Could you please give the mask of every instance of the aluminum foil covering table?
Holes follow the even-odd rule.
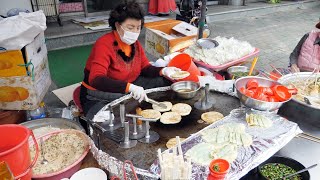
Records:
[[[302,132],[296,123],[291,122],[274,114],[268,114],[268,117],[274,121],[273,125],[270,129],[252,128],[247,128],[246,131],[253,136],[253,143],[250,147],[244,148],[243,147],[239,148],[239,152],[236,161],[232,163],[231,169],[227,177],[229,179],[239,179],[255,167],[269,158],[289,142],[293,138],[298,134]],[[121,177],[123,176],[123,172],[122,168],[123,164],[123,159],[114,155],[113,156],[106,152],[98,149],[92,140],[91,145],[91,151],[101,167],[107,170],[111,173]],[[235,109],[230,112],[225,110],[226,106],[220,108],[221,111],[231,113],[223,119],[215,123],[204,128],[214,128],[222,124],[232,122],[244,123],[247,127],[245,120],[245,115],[246,109],[244,108]],[[144,169],[136,167],[135,170],[140,179],[158,179],[160,171],[156,158],[150,169],[144,168]],[[199,134],[203,129],[195,132],[190,136],[182,144],[183,151],[184,153],[193,146],[202,141],[202,140]],[[193,179],[206,179],[209,172],[207,167],[198,166],[193,163]],[[108,105],[112,105],[113,106],[132,98],[128,95],[114,101],[108,104],[100,110],[105,110]],[[147,90],[147,93],[170,91],[170,87],[165,87],[163,88],[158,88]],[[129,167],[126,167],[127,174],[132,177]],[[219,99],[223,101],[223,96]],[[144,159],[144,156],[139,157]],[[228,96],[224,97],[228,99]],[[155,155],[156,151],[154,151]]]
[[[200,135],[200,132],[206,129],[210,128],[214,128],[226,123],[243,123],[247,127],[246,132],[253,136],[253,144],[248,147],[240,147],[238,150],[238,155],[236,160],[231,164],[231,168],[226,178],[227,179],[239,179],[243,176],[247,174],[250,170],[254,168],[269,158],[283,147],[292,139],[298,134],[302,132],[296,123],[287,120],[275,114],[271,113],[265,113],[265,115],[273,121],[273,126],[267,129],[263,129],[258,127],[252,127],[248,128],[248,126],[245,120],[246,108],[240,108],[232,111],[228,116],[221,120],[207,127],[195,134],[190,137],[182,143],[182,147],[183,153],[185,153],[194,146],[199,143],[203,141]],[[193,163],[192,179],[206,179],[209,172],[208,167],[200,166]],[[157,174],[160,172],[159,167],[157,161],[150,168],[153,173]]]

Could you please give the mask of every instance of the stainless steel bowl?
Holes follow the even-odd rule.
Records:
[[[210,49],[215,48],[220,45],[219,44],[216,40],[215,40],[208,38],[201,38],[203,39],[198,39],[196,43],[198,46],[204,49]]]
[[[85,132],[81,125],[71,120],[60,118],[42,118],[44,119],[28,121],[20,124],[32,130],[43,127],[47,127],[48,126],[63,129],[72,129],[79,130],[83,132]]]
[[[301,81],[309,79],[315,79],[316,77],[320,77],[320,74],[315,74],[311,72],[298,72],[300,73],[288,74],[278,79],[278,82],[284,84],[286,86],[291,84],[292,82],[301,80]],[[302,101],[300,101],[296,99],[293,96],[292,100],[298,103],[303,106],[317,110],[320,110],[320,107],[318,107],[314,105],[309,105]]]
[[[240,72],[249,73],[250,69],[248,67],[244,66],[231,66],[233,67],[229,67],[227,70],[228,73],[231,78],[235,73]],[[254,69],[251,76],[258,76],[260,74],[259,71]],[[236,76],[235,78],[237,78]],[[239,76],[238,78],[240,78]]]
[[[270,80],[265,78],[260,77],[246,76],[248,77],[243,77],[236,80],[235,85],[237,93],[238,96],[241,102],[242,103],[246,106],[257,110],[266,111],[273,111],[279,109],[284,103],[289,101],[291,98],[286,101],[282,102],[268,102],[255,99],[252,98],[245,95],[240,92],[240,88],[243,87],[245,87],[248,81],[252,79],[253,79],[257,80],[260,86],[270,87],[274,85],[281,85],[281,84],[275,81]]]
[[[171,89],[177,94],[177,96],[183,99],[190,99],[194,97],[198,93],[196,92],[200,89],[200,85],[198,83],[191,81],[181,81],[179,82],[174,83],[171,85]]]

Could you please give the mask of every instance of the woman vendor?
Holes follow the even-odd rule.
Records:
[[[170,85],[170,82],[161,76],[168,76],[172,73],[177,70],[177,68],[171,67],[161,68],[152,66],[146,56],[141,44],[137,40],[143,26],[144,20],[143,12],[140,6],[135,2],[128,2],[130,3],[118,5],[110,14],[109,23],[113,31],[99,38],[94,45],[85,67],[84,72],[84,79],[81,86],[80,98],[82,107],[85,114],[86,115],[91,107],[97,104],[106,104],[122,96],[127,93],[131,93],[134,99],[138,100],[140,102],[146,98],[145,88],[146,89]]]
[[[313,30],[309,33],[305,34],[301,39],[293,51],[290,56],[290,67],[292,72],[309,71],[320,70],[320,21],[316,26],[317,29]]]

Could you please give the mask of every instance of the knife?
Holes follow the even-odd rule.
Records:
[[[162,108],[166,109],[167,107],[164,103],[160,103],[160,102],[154,100],[147,97],[146,96],[145,101],[149,103],[154,104]]]

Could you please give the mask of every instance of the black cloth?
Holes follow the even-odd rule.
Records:
[[[290,55],[290,59],[289,66],[291,66],[293,64],[297,64],[298,62],[298,60],[302,46],[308,37],[309,35],[309,33],[308,33],[304,35],[300,40],[293,51]]]

